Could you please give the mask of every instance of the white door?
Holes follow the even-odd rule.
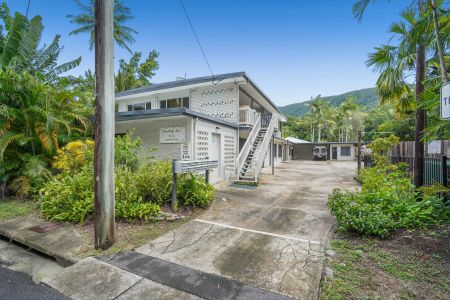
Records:
[[[210,178],[210,183],[216,183],[221,181],[222,179],[222,172],[221,151],[221,138],[220,134],[212,133],[211,155],[210,158],[212,160],[218,160],[218,168],[216,168],[211,171]]]

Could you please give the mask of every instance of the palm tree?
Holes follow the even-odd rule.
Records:
[[[5,186],[9,179],[16,178],[16,190],[24,191],[29,186],[31,174],[44,174],[43,166],[48,165],[48,161],[56,154],[60,144],[67,142],[71,137],[75,138],[86,133],[90,123],[88,119],[78,114],[75,104],[73,92],[65,90],[59,90],[38,80],[31,75],[25,72],[18,74],[11,69],[0,71],[0,128],[0,184]]]
[[[127,26],[123,25],[126,22],[133,19],[129,8],[123,5],[122,0],[114,0],[114,41],[122,48],[126,48],[131,54],[132,52],[128,45],[135,42],[133,35],[137,33],[137,31]],[[94,0],[89,0],[89,2],[85,3],[80,0],[75,0],[81,11],[81,14],[77,15],[67,15],[71,23],[81,26],[68,34],[73,35],[81,33],[89,33],[90,35],[89,45],[91,51],[94,46],[95,22],[95,4]]]
[[[441,36],[441,31],[439,19],[439,12],[441,12],[442,1],[430,0],[426,0],[427,7],[424,6],[422,0],[418,0],[418,9],[423,12],[424,8],[431,10],[433,28],[434,32],[437,51],[439,58],[439,63],[441,70],[442,79],[444,83],[448,83],[448,78],[446,65],[445,61],[444,40]],[[359,0],[353,5],[352,12],[355,18],[361,21],[365,11],[370,3],[375,0]],[[448,32],[448,27],[443,26],[443,30]],[[416,1],[414,0],[409,7],[411,7]]]
[[[17,12],[13,15],[10,14],[10,9],[4,2],[0,7],[0,19],[4,24],[6,32],[0,35],[0,69],[5,70],[9,68],[19,72],[25,70],[31,74],[36,76],[45,81],[55,81],[59,75],[72,69],[79,65],[81,58],[76,59],[60,65],[57,64],[58,58],[62,48],[59,44],[60,35],[56,35],[53,40],[47,47],[39,48],[43,29],[42,20],[41,16],[36,16],[29,20],[23,15]]]

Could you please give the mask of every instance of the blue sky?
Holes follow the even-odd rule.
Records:
[[[250,76],[275,103],[283,105],[306,100],[319,94],[324,96],[338,94],[352,90],[375,86],[377,74],[365,66],[367,55],[374,47],[387,41],[390,36],[386,31],[390,24],[399,18],[399,12],[407,6],[410,1],[402,0],[391,1],[379,0],[369,7],[361,24],[352,17],[351,10],[354,0],[211,0],[183,0],[215,74],[245,70]],[[131,46],[133,50],[147,52],[155,48],[160,54],[160,68],[152,81],[156,83],[173,80],[178,76],[192,77],[209,75],[209,71],[200,51],[178,0],[124,0],[135,18],[127,24],[137,30],[136,43]],[[82,56],[82,64],[72,73],[79,74],[94,66],[94,53],[88,49],[88,35],[68,36],[69,32],[76,27],[67,20],[66,15],[79,13],[74,0],[31,0],[29,16],[41,15],[45,26],[43,42],[50,42],[54,35],[60,33],[64,50],[60,57],[62,62]],[[13,11],[25,13],[27,0],[6,1]],[[129,58],[130,54],[116,46],[115,58]]]

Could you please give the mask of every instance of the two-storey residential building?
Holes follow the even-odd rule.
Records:
[[[286,142],[281,139],[282,123],[287,120],[274,104],[256,85],[245,72],[232,73],[167,82],[118,93],[116,95],[116,134],[123,134],[130,130],[142,139],[144,150],[153,149],[152,155],[160,159],[219,160],[219,168],[212,171],[211,182],[232,178],[256,181],[263,165],[271,165],[270,155],[274,154],[277,162],[289,159],[291,153]]]

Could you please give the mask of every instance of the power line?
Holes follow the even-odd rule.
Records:
[[[205,61],[211,74],[214,80],[214,75],[211,67],[209,63],[205,53],[198,37],[191,21],[187,11],[182,0],[179,0],[184,12],[187,19],[190,25],[192,31],[195,37],[199,47],[201,51]]]
[[[28,18],[28,14],[31,0],[28,0],[28,2],[26,12],[26,16],[25,14],[26,18]]]

